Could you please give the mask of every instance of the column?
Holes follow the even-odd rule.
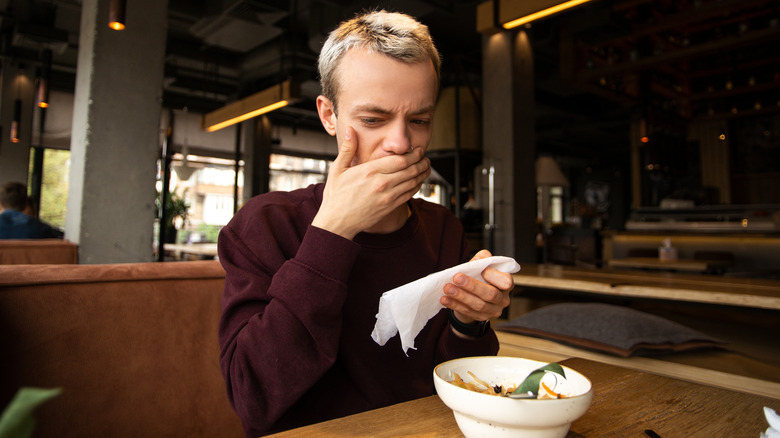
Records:
[[[493,249],[493,254],[512,256],[522,263],[534,263],[536,259],[536,190],[534,174],[534,166],[536,151],[534,109],[534,81],[532,49],[526,33],[503,31],[483,38],[483,102],[490,102],[483,106],[483,164],[487,167],[492,166],[495,170],[495,210],[496,226],[492,233]]]
[[[243,142],[244,148],[244,175],[243,204],[256,195],[269,192],[270,176],[270,159],[272,144],[272,125],[267,115],[263,115],[242,123],[246,126],[244,130],[246,134]]]
[[[70,183],[66,223],[66,238],[79,244],[79,263],[114,263],[152,261],[153,227],[156,194],[155,185],[156,164],[160,145],[160,118],[166,30],[167,0],[135,0],[127,3],[127,28],[122,31],[114,31],[107,26],[109,1],[83,0],[72,131]]]

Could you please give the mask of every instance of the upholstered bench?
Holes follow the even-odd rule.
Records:
[[[94,265],[0,265],[0,404],[5,407],[19,387],[63,388],[61,395],[43,404],[36,412],[37,423],[35,437],[244,437],[239,420],[229,405],[224,382],[219,369],[217,331],[224,272],[217,261]]]
[[[15,264],[78,264],[78,245],[70,241],[59,239],[2,239],[0,242],[0,265]]]

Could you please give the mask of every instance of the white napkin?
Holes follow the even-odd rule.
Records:
[[[371,335],[375,342],[382,346],[399,332],[403,350],[405,355],[409,348],[414,349],[414,340],[427,322],[443,308],[439,301],[443,293],[443,286],[452,281],[453,276],[457,273],[462,273],[466,275],[483,281],[482,272],[489,266],[503,272],[513,273],[521,270],[519,265],[512,257],[494,256],[459,265],[427,276],[386,292],[381,296],[377,316],[377,321]]]
[[[772,409],[768,407],[764,407],[764,411],[766,419],[770,427],[766,429],[767,430],[760,435],[761,438],[776,438],[780,437],[780,416]]]

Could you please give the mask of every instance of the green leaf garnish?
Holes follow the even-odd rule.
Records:
[[[550,363],[531,372],[512,394],[525,394],[529,392],[533,393],[536,396],[539,390],[540,382],[546,371],[547,372],[553,372],[565,378],[565,373],[563,367],[556,363]]]
[[[35,425],[35,420],[33,416],[33,411],[44,402],[52,398],[57,396],[62,392],[60,388],[48,389],[24,387],[19,390],[14,398],[4,411],[0,417],[0,437],[21,438],[28,438],[32,436]]]

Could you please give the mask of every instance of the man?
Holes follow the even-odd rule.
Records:
[[[325,183],[288,193],[268,193],[251,199],[219,234],[219,257],[227,273],[219,332],[221,351],[220,361],[230,399],[249,437],[278,431],[434,394],[432,371],[435,365],[455,357],[497,354],[497,337],[484,321],[500,315],[509,302],[508,292],[512,287],[511,276],[489,268],[482,273],[486,283],[459,273],[444,287],[441,303],[447,308],[431,319],[415,339],[416,349],[404,354],[397,336],[381,347],[370,338],[382,292],[466,261],[469,254],[461,223],[444,207],[412,198],[430,172],[430,162],[424,155],[431,136],[431,125],[438,92],[440,59],[426,27],[405,15],[378,11],[348,20],[332,33],[320,53],[319,64],[323,93],[317,100],[318,113],[326,132],[336,137],[339,152]],[[485,250],[474,258],[491,256]]]
[[[63,238],[63,232],[41,221],[35,217],[33,207],[27,194],[27,188],[24,184],[16,182],[4,183],[0,189],[0,239],[30,239]]]

